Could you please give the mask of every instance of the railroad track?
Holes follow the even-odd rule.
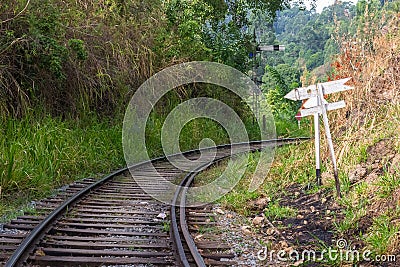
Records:
[[[231,259],[234,255],[224,252],[229,250],[229,246],[217,239],[205,241],[194,241],[193,236],[198,225],[212,225],[215,216],[207,205],[186,209],[186,192],[197,174],[216,162],[231,156],[231,150],[235,147],[235,153],[249,152],[277,145],[293,143],[307,139],[307,138],[251,142],[250,144],[239,144],[219,146],[215,150],[209,149],[195,150],[183,153],[186,158],[197,163],[187,166],[190,171],[183,171],[169,161],[172,157],[162,157],[117,171],[98,181],[87,179],[69,185],[66,190],[59,192],[56,196],[37,202],[35,210],[30,213],[28,212],[7,224],[0,231],[0,266],[173,266],[230,266],[235,264]],[[158,201],[146,193],[136,182],[141,178],[151,180],[146,184],[155,192],[159,192],[173,200],[171,205]],[[165,181],[182,185],[174,192],[168,192],[165,183],[158,181],[161,176]]]

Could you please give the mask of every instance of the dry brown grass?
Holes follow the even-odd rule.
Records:
[[[364,15],[365,23],[358,27],[356,37],[351,38],[343,36],[337,40],[341,43],[341,52],[333,66],[335,70],[335,79],[347,77],[353,77],[351,83],[355,89],[330,97],[330,103],[342,99],[346,101],[347,108],[330,113],[332,128],[339,168],[344,176],[361,167],[367,169],[367,174],[359,179],[350,189],[346,197],[352,203],[347,209],[363,206],[362,201],[367,204],[364,208],[366,213],[364,217],[373,219],[388,213],[392,219],[391,225],[399,225],[399,220],[396,221],[396,211],[400,204],[396,199],[399,189],[394,189],[394,193],[382,198],[381,175],[386,175],[396,154],[400,153],[400,91],[398,87],[400,82],[400,13],[386,13],[378,19],[375,14],[366,9]],[[385,241],[388,245],[387,252],[392,253],[398,253],[399,235],[395,234],[390,239]],[[365,190],[355,189],[361,183],[367,184]],[[367,230],[368,235],[373,235],[375,230]]]
[[[360,130],[361,130],[367,120],[377,116],[384,115],[378,112],[381,106],[394,105],[399,103],[400,95],[397,87],[400,83],[400,34],[399,30],[400,22],[400,14],[396,14],[389,19],[385,14],[381,20],[374,20],[374,14],[369,14],[367,9],[365,14],[366,22],[361,29],[358,29],[358,33],[355,38],[347,39],[341,39],[341,53],[334,64],[336,74],[336,78],[353,77],[352,83],[356,88],[343,94],[337,98],[345,99],[348,106],[348,110],[343,110],[334,113],[335,119],[338,123],[334,127],[335,133],[340,133],[343,127],[348,130],[349,124],[353,125],[356,121]]]
[[[353,90],[329,96],[329,103],[345,99],[347,107],[330,113],[331,129],[335,139],[336,151],[339,163],[346,172],[359,161],[362,151],[354,148],[368,147],[383,138],[398,138],[398,133],[400,129],[400,115],[399,110],[400,92],[397,86],[400,84],[400,19],[400,14],[384,14],[382,18],[375,18],[375,14],[366,10],[364,16],[366,21],[358,28],[356,37],[342,36],[337,36],[337,42],[341,44],[341,53],[332,65],[334,69],[334,79],[353,77],[349,84],[356,88]],[[399,139],[393,144],[399,148]],[[327,149],[324,154],[327,159],[329,154]]]

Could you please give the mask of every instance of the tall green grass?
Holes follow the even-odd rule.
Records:
[[[93,119],[85,122],[65,121],[55,118],[46,117],[41,119],[33,119],[27,118],[19,120],[10,119],[0,122],[0,173],[1,199],[3,204],[20,196],[26,199],[42,197],[50,193],[53,188],[63,185],[77,179],[100,173],[106,173],[113,169],[124,164],[121,141],[121,125],[114,124]],[[4,205],[0,205],[0,214],[2,214]]]
[[[53,189],[69,183],[75,180],[90,176],[100,176],[125,165],[122,143],[122,121],[108,121],[104,119],[98,119],[95,115],[89,114],[83,119],[78,120],[47,117],[28,117],[17,119],[0,120],[0,216],[31,200],[45,197],[51,194]],[[205,138],[210,138],[217,144],[229,143],[229,138],[223,127],[213,120],[202,118],[191,121],[184,126],[179,135],[179,144],[182,151],[198,148],[201,140]],[[147,122],[146,141],[148,153],[151,158],[162,155],[161,132],[164,121],[163,115],[153,113]],[[258,139],[257,127],[249,121],[247,126],[250,139]]]

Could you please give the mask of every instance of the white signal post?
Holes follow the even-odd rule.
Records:
[[[341,197],[340,188],[340,182],[339,182],[337,165],[329,123],[327,112],[328,111],[344,108],[346,106],[344,101],[329,103],[324,98],[325,95],[353,89],[353,87],[347,86],[344,84],[352,78],[347,78],[331,82],[323,83],[302,88],[294,89],[284,97],[291,100],[304,100],[308,99],[303,106],[305,108],[300,110],[301,117],[314,116],[316,164],[316,173],[317,183],[321,185],[321,175],[320,152],[320,127],[319,116],[322,115],[327,140],[334,169],[334,174],[337,196]]]
[[[285,46],[283,45],[259,45],[261,46],[257,46],[256,50],[259,51],[283,51],[285,50]]]
[[[256,57],[257,53],[263,52],[266,51],[273,51],[271,52],[284,51],[286,46],[282,45],[257,45],[256,38],[256,33],[254,28],[254,48],[255,50],[253,55],[253,80],[257,85],[256,68]],[[260,118],[259,109],[260,111],[259,95],[261,94],[261,90],[257,90],[255,93],[253,90],[253,107],[255,111],[257,120],[261,119]]]
[[[313,115],[314,119],[315,137],[315,148],[316,168],[316,174],[317,184],[320,185],[322,184],[321,179],[321,171],[320,152],[320,130],[319,115],[320,114],[316,113]]]

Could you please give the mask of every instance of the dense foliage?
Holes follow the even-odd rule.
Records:
[[[248,14],[258,11],[273,16],[277,10],[283,10],[293,0],[149,0],[145,1],[101,0],[80,0],[76,1],[46,0],[39,1],[27,0],[2,1],[0,7],[0,127],[0,199],[13,199],[14,194],[19,191],[26,193],[27,199],[46,193],[52,188],[76,178],[96,172],[108,172],[113,168],[124,165],[121,148],[121,124],[126,105],[132,95],[145,80],[164,68],[177,63],[196,60],[214,61],[221,62],[245,71],[249,65],[248,52],[253,50],[252,33],[248,30],[251,23]],[[238,97],[231,97],[224,88],[197,85],[191,87],[179,88],[165,96],[155,108],[148,123],[148,138],[149,152],[152,157],[164,153],[159,145],[160,131],[166,116],[172,108],[184,100],[192,97],[207,96],[223,100],[242,114],[246,112],[246,108]],[[185,126],[181,140],[182,149],[197,147],[200,140],[207,134],[218,143],[226,142],[225,132],[219,126],[206,121],[195,121]],[[252,118],[247,118],[248,128],[254,127]],[[250,129],[251,138],[257,138],[257,132]]]
[[[251,39],[245,29],[250,24],[247,14],[253,10],[261,10],[271,15],[289,5],[289,0],[212,1],[208,0],[154,0],[142,1],[100,0],[69,1],[53,0],[34,1],[28,0],[15,0],[2,2],[0,9],[0,107],[1,117],[21,117],[32,111],[48,113],[54,116],[67,116],[74,117],[93,112],[101,115],[112,116],[121,112],[129,96],[146,78],[165,67],[182,61],[199,60],[219,61],[244,70]]]
[[[299,106],[284,100],[283,96],[296,87],[303,85],[307,85],[316,81],[323,81],[342,78],[334,73],[338,63],[333,63],[337,55],[341,52],[343,44],[348,40],[357,37],[363,39],[363,46],[367,48],[371,39],[376,33],[376,29],[368,27],[371,23],[378,23],[383,30],[389,18],[384,16],[384,11],[395,10],[398,3],[390,1],[371,1],[361,0],[355,5],[350,2],[338,2],[334,5],[325,8],[321,13],[317,13],[313,10],[305,10],[297,5],[289,9],[277,12],[275,20],[259,14],[251,18],[255,27],[258,40],[261,44],[284,44],[286,48],[285,52],[271,53],[264,53],[257,57],[257,72],[258,80],[262,80],[262,88],[277,118],[282,118],[286,120],[293,120]]]
[[[130,87],[135,87],[152,73],[154,64],[150,64],[153,57],[151,49],[155,42],[154,37],[163,21],[153,19],[161,16],[157,1],[149,1],[145,3],[138,1],[123,2],[119,1],[78,1],[68,2],[56,0],[33,1],[17,0],[1,6],[0,23],[0,84],[1,88],[0,103],[1,117],[12,116],[22,117],[32,108],[55,115],[75,115],[93,111],[103,114],[112,114]]]

